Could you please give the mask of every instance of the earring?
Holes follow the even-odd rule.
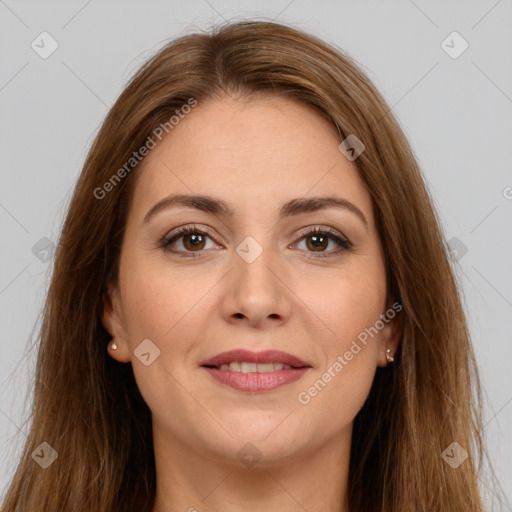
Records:
[[[112,341],[112,343],[110,345],[110,349],[112,350],[116,350],[118,348],[115,342],[116,341]]]
[[[391,354],[391,350],[389,347],[386,352],[386,356],[388,363],[392,363],[394,361],[394,357]]]

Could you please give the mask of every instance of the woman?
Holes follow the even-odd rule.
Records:
[[[444,236],[409,144],[381,95],[348,56],[312,36],[273,22],[241,22],[177,39],[158,52],[135,75],[109,113],[90,150],[73,197],[59,243],[42,326],[31,427],[23,455],[2,509],[6,512],[44,510],[61,511],[296,510],[346,512],[483,511],[477,480],[483,452],[479,379]]]

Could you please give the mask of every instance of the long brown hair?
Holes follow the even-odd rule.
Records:
[[[156,484],[150,412],[136,385],[131,365],[117,363],[106,352],[110,337],[101,322],[104,296],[109,283],[116,283],[124,227],[138,171],[136,164],[113,182],[112,178],[156,129],[193,98],[199,104],[231,94],[249,98],[261,94],[280,95],[311,105],[334,123],[343,139],[353,133],[366,147],[355,162],[373,201],[376,220],[387,264],[388,299],[402,304],[403,334],[394,365],[378,369],[370,394],[354,423],[348,487],[350,510],[361,512],[410,512],[419,511],[474,512],[484,510],[477,480],[483,458],[481,390],[465,317],[445,240],[415,157],[402,131],[379,92],[351,58],[338,49],[293,27],[265,21],[227,23],[207,33],[186,35],[167,44],[138,70],[109,112],[89,152],[72,198],[59,241],[41,329],[30,428],[19,464],[1,510],[5,512],[62,511],[89,512],[152,511]],[[45,470],[30,455],[45,441],[58,453],[58,458]],[[457,469],[451,466],[441,454],[455,441],[468,457]]]

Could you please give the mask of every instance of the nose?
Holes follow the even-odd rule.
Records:
[[[287,285],[283,262],[269,248],[264,250],[254,259],[245,257],[244,252],[234,254],[232,261],[233,267],[226,278],[222,308],[225,319],[231,323],[243,323],[250,327],[261,328],[274,325],[282,324],[288,321],[292,308],[291,295],[293,295]]]

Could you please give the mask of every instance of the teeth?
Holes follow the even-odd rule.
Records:
[[[265,364],[257,364],[256,367],[256,371],[259,373],[265,373],[275,371],[274,364],[272,363],[267,363]]]
[[[259,366],[255,363],[243,362],[242,361],[240,365],[241,369],[241,372],[246,374],[250,372],[257,372],[257,366]]]
[[[265,373],[283,370],[292,369],[291,365],[280,363],[262,363],[240,362],[232,362],[229,364],[224,364],[220,365],[219,370],[228,370],[236,372],[247,373]]]

